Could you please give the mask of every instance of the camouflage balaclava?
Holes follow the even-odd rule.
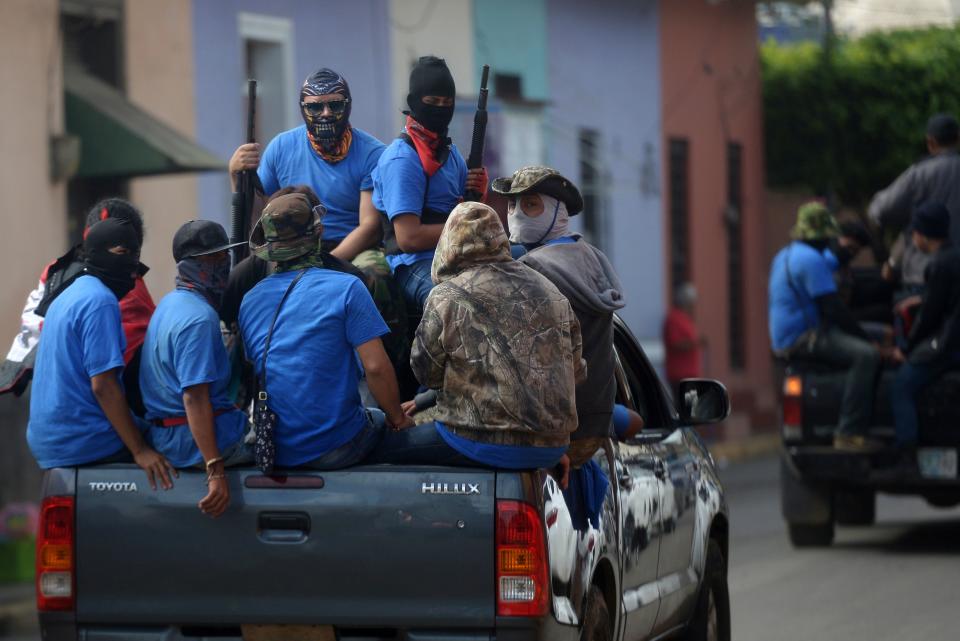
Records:
[[[249,249],[260,259],[277,262],[277,271],[288,271],[310,266],[322,266],[320,255],[320,244],[322,228],[321,218],[325,213],[325,208],[321,205],[312,207],[307,197],[300,193],[291,193],[276,198],[268,203],[251,236]]]
[[[453,277],[464,270],[478,265],[512,261],[510,244],[501,222],[495,210],[485,204],[469,201],[460,204],[453,209],[446,222],[438,243],[432,264],[431,275],[433,282],[437,284]]]

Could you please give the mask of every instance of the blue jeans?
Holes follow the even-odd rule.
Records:
[[[431,276],[432,259],[424,259],[409,265],[398,265],[394,270],[394,279],[399,286],[406,302],[422,311],[428,296],[434,285]]]
[[[895,424],[896,444],[900,447],[913,447],[917,445],[919,434],[919,421],[917,411],[917,399],[922,390],[948,368],[948,363],[935,361],[927,363],[915,364],[908,361],[901,366],[897,373],[891,393],[891,403]]]
[[[370,463],[417,464],[468,467],[483,467],[480,463],[473,461],[450,446],[438,433],[436,424],[432,421],[399,431],[386,431],[382,440],[369,459]]]
[[[353,466],[365,461],[374,450],[380,442],[384,432],[385,420],[385,415],[381,410],[374,408],[367,408],[367,425],[352,439],[343,445],[315,459],[300,466],[306,468],[318,470],[333,470]]]

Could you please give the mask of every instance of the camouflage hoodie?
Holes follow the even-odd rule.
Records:
[[[496,212],[486,205],[468,201],[457,206],[450,215],[438,243],[432,266],[432,277],[436,285],[427,299],[422,321],[417,330],[410,363],[420,383],[439,390],[436,415],[453,433],[481,443],[564,448],[577,425],[575,385],[586,378],[586,365],[581,356],[580,326],[567,300],[549,280],[511,258],[509,242]]]

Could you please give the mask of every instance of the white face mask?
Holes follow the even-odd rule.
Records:
[[[512,207],[508,213],[508,223],[510,230],[510,240],[516,243],[537,245],[567,235],[568,231],[569,215],[565,204],[553,197],[542,194],[537,194],[543,204],[543,212],[539,216],[531,217],[525,214],[521,207],[522,198],[514,198]]]

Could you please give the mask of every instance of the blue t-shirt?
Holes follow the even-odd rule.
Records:
[[[125,446],[102,410],[91,389],[91,379],[95,376],[124,366],[125,341],[117,297],[97,278],[89,274],[79,277],[54,300],[45,317],[34,370],[27,438],[30,448],[40,467],[44,469],[89,463],[119,452]]]
[[[819,325],[819,311],[815,302],[818,297],[834,293],[837,289],[828,259],[819,251],[805,243],[795,241],[779,252],[774,258],[771,269],[768,294],[768,318],[771,341],[775,351],[790,348],[801,335]],[[787,265],[789,259],[789,278]]]
[[[557,464],[566,451],[567,447],[558,447],[552,448],[529,446],[515,446],[480,443],[454,434],[442,423],[436,420],[436,428],[439,434],[449,446],[464,456],[487,466],[508,469],[535,469],[549,467]]]
[[[216,445],[222,454],[244,438],[246,427],[246,414],[234,408],[227,394],[231,373],[229,359],[223,343],[219,319],[215,310],[199,293],[178,289],[164,296],[150,320],[142,350],[139,379],[148,421],[186,416],[182,397],[185,389],[198,384],[209,384],[210,399],[214,410],[232,410],[215,417]],[[149,436],[155,449],[162,454],[176,467],[189,467],[203,462],[203,457],[196,445],[188,424],[169,427],[150,425]]]
[[[622,439],[630,424],[630,417],[628,408],[620,404],[615,404],[613,411],[612,420],[615,434]]]
[[[315,152],[309,142],[306,131],[306,125],[278,134],[269,144],[263,154],[258,173],[266,194],[271,194],[281,188],[303,184],[310,186],[316,193],[328,211],[323,221],[323,240],[342,240],[359,225],[360,192],[373,189],[373,184],[371,175],[385,146],[376,138],[357,128],[352,129],[353,136],[350,148],[345,158],[337,163],[327,162]]]
[[[353,439],[368,422],[358,391],[361,369],[355,348],[389,332],[366,287],[353,275],[320,268],[309,268],[284,302],[275,327],[267,360],[266,382],[269,408],[278,415],[276,463],[281,466],[290,467],[307,463]],[[239,324],[247,355],[259,376],[265,342],[272,318],[285,291],[298,272],[291,271],[273,274],[259,283],[243,298],[239,315]]]
[[[417,152],[402,139],[398,138],[391,143],[382,154],[373,173],[373,203],[377,210],[385,213],[391,221],[398,215],[411,213],[421,215],[424,202],[424,191],[427,186],[427,178]],[[426,203],[428,209],[449,213],[461,200],[465,192],[467,172],[466,163],[455,145],[452,144],[447,160],[429,180],[429,190]],[[399,265],[409,265],[422,260],[433,260],[434,249],[413,253],[402,253],[386,257],[392,270]]]

